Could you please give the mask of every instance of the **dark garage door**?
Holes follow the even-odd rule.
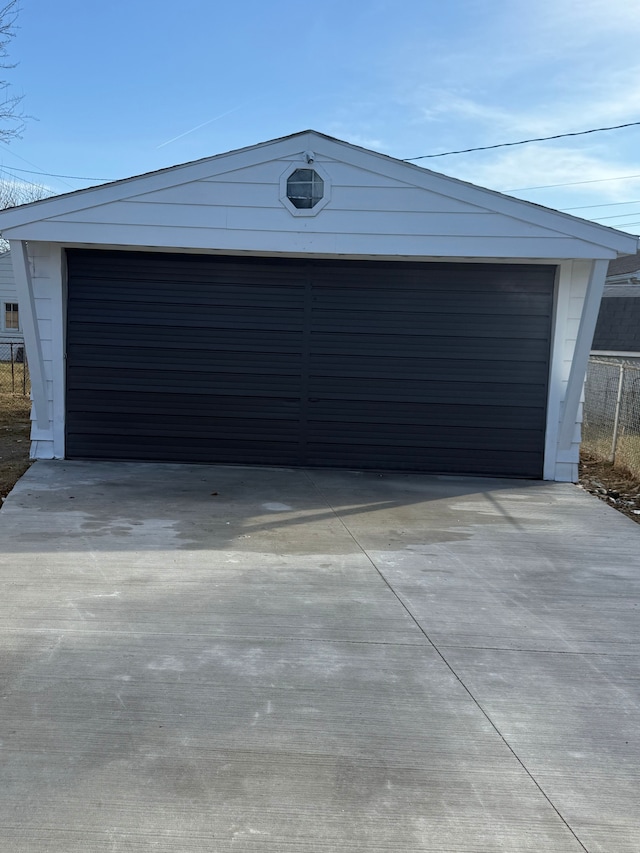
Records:
[[[248,258],[157,253],[68,250],[69,287],[67,353],[67,457],[80,458],[249,463],[393,469],[541,477],[555,267],[535,265],[373,262]]]

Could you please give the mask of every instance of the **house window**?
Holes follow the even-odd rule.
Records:
[[[296,209],[311,209],[324,197],[324,182],[314,169],[296,169],[289,177],[287,181],[287,197]]]
[[[19,330],[19,307],[17,303],[5,303],[5,330]]]

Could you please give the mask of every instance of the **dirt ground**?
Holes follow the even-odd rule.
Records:
[[[611,463],[600,461],[583,454],[580,466],[580,485],[585,489],[640,524],[640,480],[627,473],[614,468]]]
[[[30,401],[27,396],[0,393],[0,503],[5,498],[16,482],[31,464],[29,459]],[[587,491],[601,499],[640,524],[640,482],[624,473],[613,468],[611,464],[583,456],[580,467],[580,485]]]

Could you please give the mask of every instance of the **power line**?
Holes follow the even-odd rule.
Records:
[[[9,147],[6,143],[0,142],[1,145],[5,148],[15,157],[30,165],[35,167],[36,169],[40,169],[40,166],[27,159],[16,153],[11,149]],[[74,190],[75,188],[69,184],[66,184],[70,189]]]
[[[532,138],[518,141],[445,152],[435,154],[423,155],[411,158],[403,158],[408,162],[419,160],[453,155],[515,146],[536,142],[553,140],[563,138],[572,137],[625,128],[640,125],[640,121],[636,121],[615,126],[593,128],[588,130],[576,132],[570,132],[543,137]]]
[[[598,179],[566,183],[521,188],[517,188],[502,190],[502,192],[518,192],[532,190],[552,188],[578,185],[613,181],[625,179],[640,178],[640,174],[635,174],[633,175],[622,175],[606,179]]]
[[[75,179],[76,180],[112,181],[117,179],[101,177],[74,176],[68,175],[49,173],[41,171],[27,170],[12,166],[10,167],[5,167],[14,171],[31,174],[35,174],[50,177]]]
[[[637,203],[640,204],[640,199],[631,201],[612,203],[601,204],[580,206],[576,207],[564,208],[560,210],[564,212],[575,210],[591,209],[596,208],[624,205]]]
[[[640,211],[633,211],[635,212],[625,214],[615,215],[603,217],[596,217],[591,221],[601,221],[613,219],[615,218],[632,217],[640,214]],[[621,226],[625,223],[620,223]]]
[[[42,185],[41,184],[37,184],[25,178],[19,178],[22,183],[27,184],[37,189],[41,189]],[[15,179],[19,177],[15,175],[8,171],[2,166],[0,166],[0,173],[8,175],[11,178]]]

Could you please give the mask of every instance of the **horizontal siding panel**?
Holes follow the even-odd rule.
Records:
[[[475,235],[437,236],[427,234],[420,236],[341,233],[314,233],[312,229],[300,230],[300,219],[290,224],[291,230],[262,231],[248,228],[242,230],[183,227],[176,225],[171,227],[140,225],[106,224],[79,222],[73,224],[73,242],[133,246],[163,247],[234,252],[269,253],[273,252],[330,255],[411,258],[447,257],[502,258],[508,259],[533,258],[614,258],[615,251],[571,237],[546,238],[519,236],[480,237]],[[20,226],[20,238],[31,241],[68,243],[69,237],[69,223],[44,220]],[[4,237],[12,238],[9,229]]]
[[[490,212],[486,209],[445,196],[414,187],[406,186],[393,187],[349,186],[333,183],[331,189],[331,205],[333,209],[355,212],[379,209],[390,212],[414,212],[483,214]]]
[[[403,182],[376,172],[364,171],[359,168],[337,161],[320,158],[316,162],[321,165],[325,164],[330,171],[333,185],[354,186],[360,186],[364,183],[369,186],[376,187],[402,188],[410,185]],[[293,157],[245,167],[241,169],[230,170],[205,180],[209,180],[213,183],[219,183],[220,177],[235,184],[240,183],[258,184],[265,183],[279,185],[280,176],[294,162],[299,163],[299,157]]]
[[[346,186],[333,183],[331,189],[331,205],[333,209],[356,212],[380,209],[391,212],[471,213],[476,214],[490,213],[486,209],[410,186],[394,185],[380,187]],[[194,182],[129,198],[129,202],[164,205],[176,207],[197,205],[242,208],[281,209],[278,185],[263,183],[239,183],[218,179],[218,180]]]
[[[355,217],[352,211],[336,210],[332,205],[323,209],[321,215],[314,218],[312,226],[306,225],[306,229],[318,233],[420,236],[424,235],[437,236],[470,235],[486,237],[525,237],[549,239],[557,237],[557,232],[507,217],[501,214],[483,212],[465,213],[399,212],[391,213],[375,210],[362,210]],[[266,209],[226,208],[226,227],[234,231],[248,227],[253,230],[272,231],[301,230],[300,220],[295,218],[283,207],[276,209]],[[196,227],[206,227],[205,215],[200,223],[192,215],[192,209],[180,208],[180,217],[185,210],[185,225]],[[157,222],[161,225],[170,223]]]

